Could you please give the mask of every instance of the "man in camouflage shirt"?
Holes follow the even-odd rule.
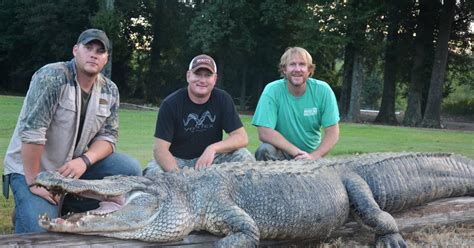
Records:
[[[74,57],[71,61],[48,64],[37,71],[33,76],[12,138],[5,157],[5,174],[13,192],[15,203],[15,232],[20,233],[45,231],[38,226],[38,215],[46,213],[53,218],[59,215],[60,197],[43,188],[32,185],[36,176],[40,171],[57,171],[65,177],[87,179],[101,179],[106,176],[121,174],[126,175],[140,175],[140,167],[137,161],[126,155],[114,152],[118,136],[118,119],[119,93],[116,85],[100,73],[108,60],[109,41],[104,31],[90,28],[81,34],[73,48]],[[63,205],[73,211],[84,211],[98,207],[97,201],[81,199],[66,196]]]

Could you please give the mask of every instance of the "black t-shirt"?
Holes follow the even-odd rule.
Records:
[[[199,157],[208,145],[222,140],[223,132],[229,133],[243,126],[231,97],[228,93],[220,89],[214,88],[211,93],[210,99],[205,104],[196,104],[192,102],[188,95],[187,88],[183,88],[176,91],[164,99],[160,107],[157,120],[155,132],[155,137],[171,142],[170,151],[175,157],[186,159],[190,159]]]

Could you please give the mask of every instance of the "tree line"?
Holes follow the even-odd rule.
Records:
[[[0,90],[5,93],[24,94],[28,88],[30,78],[34,72],[46,63],[70,59],[78,34],[86,28],[100,28],[106,31],[112,43],[111,66],[106,72],[119,87],[123,100],[157,104],[171,92],[186,85],[185,74],[190,59],[199,53],[206,53],[214,57],[218,65],[218,86],[230,92],[240,110],[252,110],[255,106],[265,84],[280,77],[277,66],[281,56],[287,47],[296,46],[304,47],[312,54],[316,67],[315,77],[328,82],[336,93],[342,120],[358,122],[361,107],[380,109],[376,122],[385,124],[403,124],[409,126],[440,127],[441,101],[452,91],[453,82],[470,85],[473,89],[472,23],[473,1],[461,0],[342,0],[338,1],[306,0],[79,0],[72,1],[64,0],[7,0],[0,2],[0,71],[3,75],[0,85]],[[404,121],[398,123],[395,113],[400,100],[405,112]]]

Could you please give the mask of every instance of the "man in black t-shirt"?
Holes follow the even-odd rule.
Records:
[[[188,86],[176,91],[164,99],[159,110],[155,132],[154,159],[148,166],[144,173],[149,173],[159,171],[176,171],[186,166],[201,169],[224,162],[247,161],[254,161],[252,154],[245,148],[248,143],[248,137],[236,110],[231,96],[223,90],[215,88],[217,77],[217,68],[214,60],[209,55],[197,55],[190,63],[187,73]],[[228,137],[223,140],[223,130],[228,133]]]

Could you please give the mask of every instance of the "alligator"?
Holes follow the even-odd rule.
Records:
[[[216,242],[216,247],[250,247],[259,245],[259,240],[278,239],[326,239],[336,229],[345,223],[351,216],[376,234],[375,245],[385,247],[407,247],[406,243],[399,231],[395,220],[390,214],[442,198],[474,195],[474,160],[455,154],[427,153],[375,153],[311,161],[281,161],[226,163],[201,171],[185,170],[178,172],[147,174],[140,176],[113,176],[98,180],[82,180],[63,177],[57,173],[43,172],[37,176],[35,183],[57,193],[70,193],[103,201],[98,209],[52,219],[47,216],[40,216],[39,224],[48,231],[75,233],[86,235],[99,235],[124,239],[134,239],[153,242],[169,242],[183,239],[192,231],[206,231],[223,237]]]

